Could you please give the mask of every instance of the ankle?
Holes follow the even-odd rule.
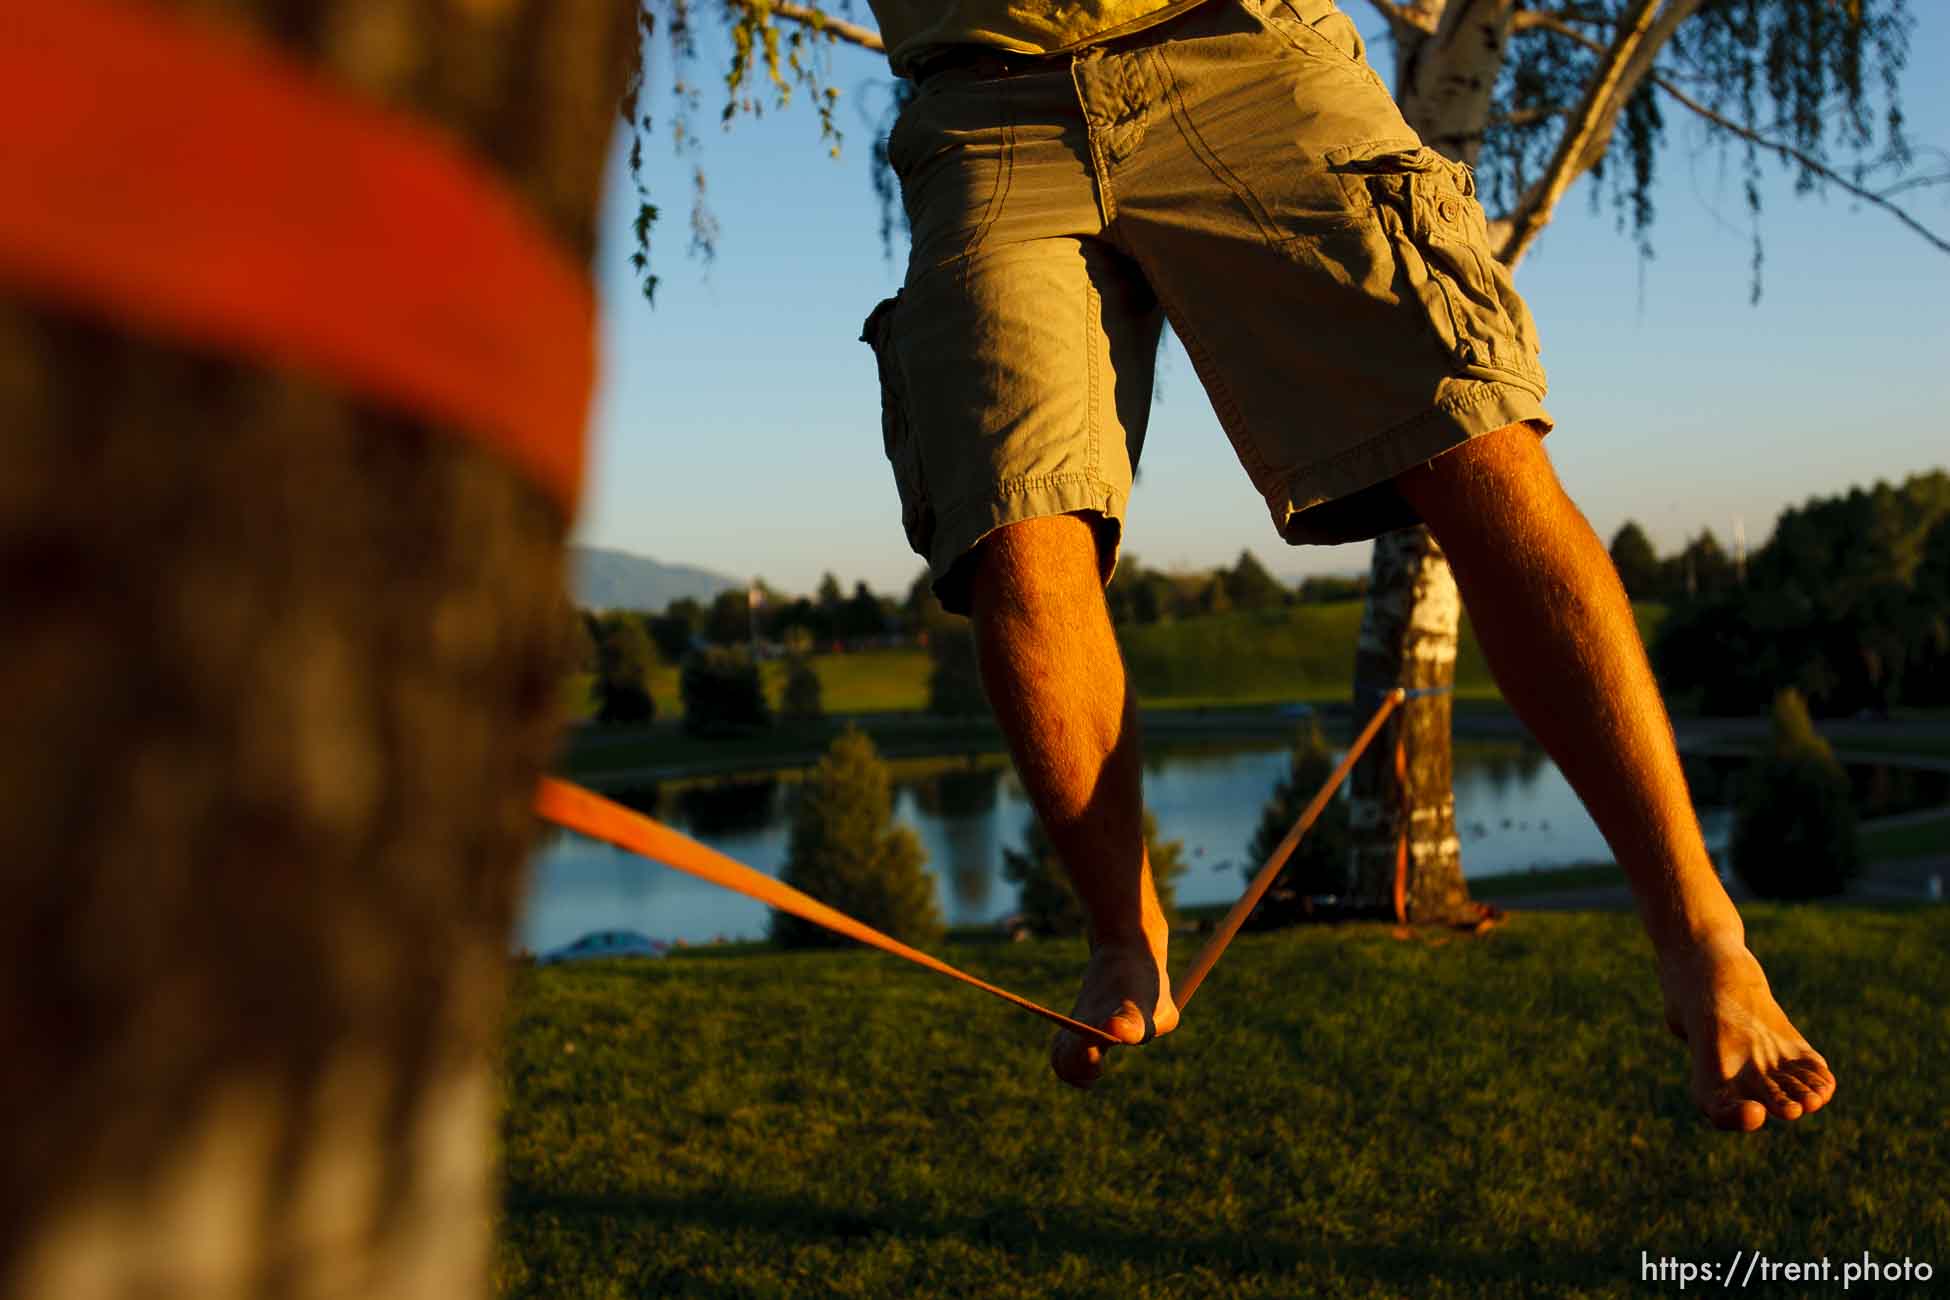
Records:
[[[1092,955],[1104,950],[1147,953],[1162,965],[1168,946],[1169,929],[1162,912],[1154,899],[1147,899],[1138,916],[1107,921],[1094,918],[1086,929]]]

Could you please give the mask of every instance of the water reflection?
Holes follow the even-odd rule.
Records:
[[[776,777],[756,780],[738,780],[684,786],[675,794],[677,820],[689,833],[701,839],[763,829],[774,822],[779,790]]]
[[[541,847],[518,939],[535,951],[567,942],[590,929],[635,928],[660,939],[699,942],[721,937],[763,937],[767,910],[757,903],[609,847],[569,835],[553,835]],[[894,816],[915,830],[926,850],[946,919],[959,926],[988,924],[1016,910],[1016,890],[999,872],[1003,847],[1018,844],[1031,810],[1011,771],[991,758],[902,765],[894,790]],[[1466,874],[1476,878],[1542,866],[1610,859],[1608,847],[1556,768],[1533,745],[1458,742],[1455,753],[1456,816]],[[1179,882],[1178,898],[1188,904],[1232,901],[1263,804],[1285,772],[1288,750],[1281,741],[1250,746],[1154,752],[1147,763],[1144,792],[1164,838],[1181,840],[1189,869]],[[639,788],[618,793],[623,801],[770,875],[782,869],[799,783],[772,779]],[[1866,816],[1943,802],[1950,797],[1945,774],[1863,768],[1850,771]],[[1687,768],[1710,847],[1724,847],[1742,765],[1739,760],[1689,760]]]

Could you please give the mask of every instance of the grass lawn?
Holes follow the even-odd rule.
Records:
[[[740,1296],[1626,1296],[1678,1290],[1641,1280],[1641,1251],[1725,1264],[1740,1250],[1787,1258],[1907,1257],[1950,1269],[1950,1013],[1950,908],[1754,907],[1748,925],[1777,991],[1835,1065],[1843,1087],[1828,1112],[1742,1139],[1701,1126],[1681,1088],[1681,1052],[1662,1029],[1646,946],[1629,916],[1520,914],[1484,939],[1398,942],[1379,927],[1327,928],[1241,937],[1171,1037],[1124,1058],[1093,1093],[1067,1091],[1047,1076],[1041,1024],[964,988],[870,952],[691,954],[651,963],[520,973],[507,1037],[506,1201],[497,1277],[505,1297]],[[1064,1002],[1081,961],[1076,942],[950,946],[948,958],[1034,998]],[[1750,1294],[1809,1294],[1808,1286],[1753,1287]],[[1922,1294],[1886,1284],[1864,1294]]]
[[[1941,817],[1884,829],[1873,829],[1862,832],[1860,839],[1863,862],[1872,862],[1939,855],[1950,853],[1950,811]]]
[[[1120,627],[1117,633],[1132,677],[1146,708],[1202,707],[1345,697],[1362,607],[1359,602],[1291,606],[1263,612],[1237,611],[1153,625]],[[835,715],[923,710],[930,662],[924,648],[904,648],[811,656],[811,662],[822,683],[824,708]],[[1465,622],[1457,669],[1458,693],[1475,698],[1496,698],[1495,688]],[[652,692],[660,717],[673,718],[681,713],[676,666],[663,664],[653,671]],[[589,716],[588,674],[573,676],[563,690],[572,717]],[[775,703],[783,688],[785,664],[773,660],[765,665],[767,684]],[[1647,605],[1639,610],[1641,626],[1649,632],[1664,610]]]
[[[1468,879],[1470,891],[1474,897],[1503,900],[1562,891],[1627,884],[1623,871],[1615,863],[1592,863],[1560,867],[1541,868]]]

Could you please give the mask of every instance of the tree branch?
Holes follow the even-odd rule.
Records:
[[[1950,254],[1950,241],[1930,230],[1892,201],[1890,195],[1912,188],[1946,182],[1950,177],[1915,177],[1881,193],[1867,189],[1811,155],[1788,144],[1765,137],[1753,129],[1728,118],[1690,96],[1668,76],[1654,72],[1650,79],[1658,88],[1711,125],[1803,167],[1860,199],[1883,209],[1938,249]],[[1538,28],[1577,43],[1596,53],[1604,53],[1602,44],[1554,15],[1537,11],[1520,11],[1515,17],[1519,29]]]
[[[791,21],[871,51],[885,53],[885,45],[879,33],[873,29],[828,15],[814,7],[782,0],[766,5],[757,0],[727,0],[728,4],[748,10],[768,12],[771,16]]]
[[[1513,17],[1513,26],[1517,30],[1543,29],[1576,42],[1593,52],[1602,55],[1606,48],[1601,42],[1577,30],[1556,14],[1535,10],[1517,10]]]
[[[1437,25],[1436,18],[1426,10],[1393,0],[1369,0],[1370,4],[1395,28],[1404,28],[1432,35],[1436,30]]]
[[[1612,93],[1601,121],[1602,125],[1578,164],[1577,175],[1596,166],[1606,154],[1618,119],[1629,100],[1653,70],[1654,62],[1679,28],[1697,12],[1704,0],[1666,0],[1665,7],[1629,60],[1624,73]]]
[[[1940,250],[1950,254],[1950,241],[1930,230],[1885,196],[1860,185],[1811,155],[1785,143],[1770,139],[1718,113],[1687,95],[1662,77],[1654,76],[1653,83],[1681,104],[1711,124],[1759,147],[1772,151],[1785,160],[1793,161],[1862,200],[1882,208]],[[1918,183],[1940,183],[1950,177],[1918,178]]]
[[[1601,58],[1599,66],[1541,178],[1525,193],[1509,220],[1509,232],[1496,256],[1513,270],[1554,213],[1555,206],[1580,172],[1579,166],[1592,144],[1609,126],[1608,112],[1638,49],[1652,29],[1663,0],[1637,0],[1620,25],[1619,35]]]

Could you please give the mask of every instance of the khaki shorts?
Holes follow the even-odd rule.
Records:
[[[885,447],[899,488],[904,528],[949,610],[967,611],[967,555],[991,530],[1035,516],[1095,511],[1107,580],[1147,423],[1161,319],[1171,319],[1244,468],[1288,543],[1338,543],[1418,523],[1390,480],[1472,437],[1522,421],[1548,431],[1535,325],[1489,246],[1471,172],[1421,145],[1366,62],[1354,25],[1327,0],[1213,0],[1132,37],[1061,56],[983,56],[928,77],[895,125],[887,147],[912,227],[912,256],[902,292],[874,309],[863,332],[880,359]]]

